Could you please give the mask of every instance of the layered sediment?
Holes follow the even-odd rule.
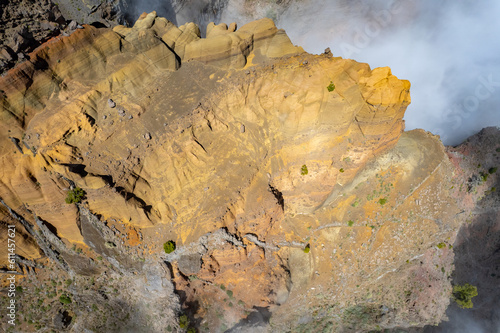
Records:
[[[451,292],[450,275],[453,269],[453,241],[472,204],[464,208],[457,188],[466,181],[436,136],[420,130],[404,132],[403,115],[410,101],[410,82],[396,78],[389,68],[377,68],[327,54],[307,55],[267,18],[242,26],[209,24],[206,38],[201,38],[199,27],[192,23],[178,27],[153,13],[143,14],[133,27],[97,28],[86,24],[68,36],[55,37],[30,53],[30,58],[0,78],[0,188],[2,229],[12,222],[17,225],[25,260],[41,261],[52,252],[62,275],[96,277],[104,284],[110,276],[123,276],[132,289],[111,298],[124,304],[122,327],[135,328],[149,300],[141,300],[139,281],[149,281],[144,288],[151,294],[153,307],[165,301],[170,305],[155,327],[139,328],[144,332],[182,325],[175,316],[181,307],[191,322],[187,326],[212,331],[249,326],[281,331],[315,328],[330,330],[363,330],[436,324],[443,318]],[[74,289],[73,312],[84,311],[72,325],[74,330],[84,328],[94,314],[82,310],[89,295]],[[76,205],[64,202],[69,192],[78,187],[85,191],[85,199]],[[168,255],[162,247],[167,240],[176,243],[176,250]],[[124,311],[136,313],[127,322]],[[113,329],[110,321],[98,329]]]

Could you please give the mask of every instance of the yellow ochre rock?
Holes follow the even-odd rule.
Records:
[[[172,239],[180,250],[170,257],[177,289],[185,291],[187,301],[197,303],[212,329],[220,327],[217,311],[206,305],[224,293],[232,301],[239,300],[240,307],[229,319],[233,325],[245,316],[244,306],[266,307],[280,305],[274,324],[282,331],[290,331],[302,312],[331,311],[320,308],[324,302],[344,306],[359,301],[357,291],[362,289],[373,304],[390,307],[383,327],[408,326],[410,322],[436,323],[445,311],[444,302],[431,308],[413,304],[425,282],[421,273],[442,274],[435,266],[451,267],[452,252],[441,257],[434,245],[446,239],[452,241],[460,223],[457,204],[451,198],[448,185],[453,169],[438,138],[420,130],[404,133],[404,113],[410,102],[410,83],[393,75],[388,67],[371,69],[368,65],[326,54],[312,56],[296,45],[269,18],[238,26],[209,23],[206,38],[201,38],[199,26],[191,22],[179,27],[154,12],[143,14],[133,27],[96,28],[87,25],[66,37],[56,37],[33,51],[30,58],[0,79],[0,219],[19,226],[27,260],[43,256],[35,245],[36,234],[24,229],[22,219],[34,226],[37,215],[64,244],[86,244],[95,251],[111,251],[113,243],[95,244],[88,239],[88,217],[93,214],[102,227],[112,225],[134,231],[134,248],[147,243],[149,259],[164,260],[163,242]],[[85,190],[85,198],[78,204],[64,202],[75,187]],[[437,278],[428,284],[435,290],[450,292],[449,280]],[[396,293],[413,292],[410,301],[398,308]],[[393,289],[388,290],[389,281],[396,281]],[[423,264],[412,263],[417,256]]]

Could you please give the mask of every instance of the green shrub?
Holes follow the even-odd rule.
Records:
[[[379,199],[378,203],[381,205],[383,205],[387,203],[387,199],[386,198],[383,198]]]
[[[59,297],[59,301],[64,304],[68,304],[72,303],[72,301],[70,297],[66,295],[62,295]]]
[[[490,174],[481,172],[480,175],[482,181],[485,182],[487,181],[489,175]]]
[[[311,245],[307,244],[303,251],[305,252],[303,253],[309,253],[310,251],[310,246]]]
[[[164,243],[164,249],[165,253],[169,254],[170,253],[174,252],[176,248],[175,242],[173,241],[166,241],[168,242]]]
[[[340,168],[339,171],[340,173],[344,173],[345,170],[342,168]]]
[[[301,175],[307,175],[308,173],[308,169],[306,165],[304,164],[301,168]]]
[[[347,223],[349,227],[352,227],[354,223],[355,222],[351,220],[350,219]]]
[[[478,288],[467,283],[463,285],[457,285],[453,286],[453,295],[454,299],[461,308],[471,308],[473,307],[472,298],[478,295],[477,289]]]
[[[444,242],[440,242],[442,243],[437,244],[437,247],[440,249],[444,248],[445,246],[446,248],[446,244]]]
[[[335,86],[332,81],[331,81],[329,85],[328,84],[327,89],[329,92],[333,92],[335,88]]]
[[[182,328],[187,328],[189,324],[189,320],[187,316],[188,315],[181,315],[179,318],[179,327]]]
[[[67,204],[78,203],[79,203],[84,199],[85,195],[86,194],[84,190],[78,187],[73,188],[75,189],[69,191],[65,200]]]
[[[498,168],[497,167],[493,167],[491,168],[490,168],[488,172],[490,173],[488,174],[493,174],[497,172]]]

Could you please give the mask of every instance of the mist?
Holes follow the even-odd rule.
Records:
[[[119,3],[120,9],[124,14],[125,23],[129,25],[133,24],[143,12],[147,12],[156,11],[158,16],[166,18],[178,26],[180,26],[188,22],[194,22],[199,25],[202,34],[204,34],[208,23],[212,22],[219,22],[221,13],[229,0],[121,0]]]
[[[330,47],[334,55],[369,63],[371,67],[390,66],[394,75],[410,81],[412,101],[406,113],[406,129],[422,128],[439,135],[446,145],[456,145],[485,126],[500,126],[500,19],[500,2],[491,0],[481,1],[392,0],[387,1],[369,0],[342,1],[311,0],[297,2],[289,7],[278,18],[278,26],[285,29],[293,42],[304,47],[309,53],[321,53],[326,47]]]

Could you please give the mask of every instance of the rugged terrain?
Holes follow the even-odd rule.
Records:
[[[142,15],[132,28],[119,25],[112,28],[84,25],[67,36],[56,36],[32,51],[29,60],[17,65],[0,79],[0,228],[16,225],[18,277],[18,325],[11,330],[59,330],[106,332],[218,331],[297,332],[363,331],[436,325],[444,318],[450,299],[457,233],[487,200],[494,200],[500,136],[497,129],[488,129],[488,141],[445,149],[437,137],[420,129],[404,133],[403,115],[410,101],[410,82],[396,78],[388,68],[377,68],[332,56],[328,49],[323,55],[310,55],[291,43],[284,30],[278,30],[269,18],[241,25],[208,24],[205,39],[193,22],[178,27],[154,12]],[[66,204],[65,200],[78,187],[86,192],[82,202]],[[165,254],[164,243],[175,242],[176,250]],[[1,231],[2,243],[7,243],[7,232]]]

